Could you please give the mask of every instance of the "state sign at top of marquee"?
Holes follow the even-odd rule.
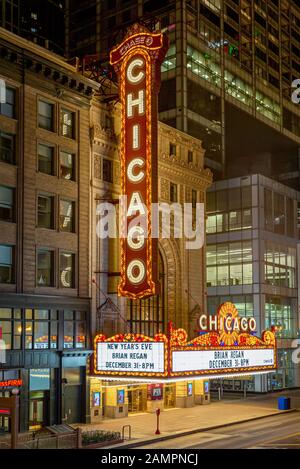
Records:
[[[167,38],[161,33],[152,33],[143,26],[135,24],[129,30],[122,43],[110,52],[110,63],[114,66],[119,78],[121,110],[121,159],[122,195],[127,197],[127,206],[123,212],[121,226],[121,279],[118,290],[119,294],[134,299],[153,295],[158,293],[157,269],[157,239],[151,237],[151,204],[157,202],[158,185],[157,172],[158,168],[157,145],[157,124],[158,120],[157,97],[160,85],[160,67],[168,46]],[[138,215],[139,221],[135,221]]]

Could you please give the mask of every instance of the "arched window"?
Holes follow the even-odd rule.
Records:
[[[127,318],[129,331],[133,333],[140,333],[145,335],[152,336],[159,332],[165,332],[165,285],[163,260],[159,251],[158,264],[160,288],[160,294],[148,298],[135,300],[127,300]]]

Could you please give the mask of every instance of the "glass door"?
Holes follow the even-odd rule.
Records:
[[[176,385],[174,384],[169,384],[164,386],[164,407],[166,408],[170,408],[175,407],[176,399]]]
[[[147,386],[138,386],[137,388],[133,388],[128,390],[128,412],[132,413],[145,412],[147,408]]]
[[[0,417],[0,436],[1,434],[1,433],[10,432],[10,418],[6,416],[2,415]],[[2,392],[4,393],[0,393],[0,397],[10,397],[10,393],[8,392]]]
[[[45,425],[45,392],[30,392],[29,411],[29,430],[37,430],[41,428]]]

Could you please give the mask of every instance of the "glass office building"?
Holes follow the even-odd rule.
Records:
[[[298,370],[292,361],[294,341],[299,336],[297,254],[297,247],[299,236],[300,193],[275,181],[260,175],[253,175],[247,177],[231,179],[215,182],[207,194],[207,276],[208,314],[215,314],[218,305],[225,301],[233,301],[242,316],[254,316],[258,326],[258,333],[273,326],[279,327],[278,338],[278,372],[248,380],[248,389],[262,392],[289,387],[299,386]]]
[[[213,170],[215,180],[226,177],[237,177],[259,173],[276,179],[299,190],[299,167],[298,150],[300,143],[299,106],[291,101],[293,79],[299,78],[300,66],[300,7],[298,1],[286,0],[221,0],[66,0],[66,55],[70,57],[97,54],[102,61],[108,60],[108,52],[119,42],[128,26],[137,21],[145,22],[152,29],[160,29],[166,32],[170,41],[170,47],[162,67],[162,84],[159,99],[160,120],[201,140],[205,149],[205,164]]]
[[[0,26],[58,54],[64,55],[64,44],[65,31],[64,14],[65,0],[0,0]]]

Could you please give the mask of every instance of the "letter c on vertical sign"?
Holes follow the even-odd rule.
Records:
[[[127,78],[129,82],[133,84],[137,84],[141,82],[144,78],[146,74],[142,71],[135,75],[133,74],[133,70],[137,67],[143,67],[144,65],[144,60],[140,58],[134,58],[129,64],[127,68]]]
[[[133,183],[137,183],[143,180],[144,176],[145,176],[145,172],[141,170],[136,174],[133,173],[135,167],[141,167],[143,166],[145,162],[143,158],[133,158],[135,159],[131,160],[127,167],[127,176],[129,180]]]

